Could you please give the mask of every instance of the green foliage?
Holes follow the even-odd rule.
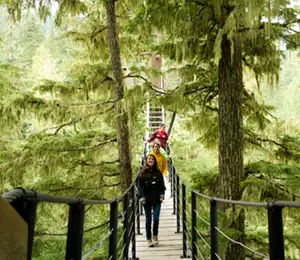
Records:
[[[15,42],[24,41],[23,48],[14,52],[15,64],[0,64],[1,100],[1,125],[0,174],[1,182],[0,189],[2,193],[19,186],[35,189],[40,192],[69,196],[78,196],[91,199],[111,199],[120,194],[120,184],[115,127],[115,119],[112,109],[113,94],[111,90],[112,80],[105,32],[101,33],[102,42],[100,47],[97,41],[92,46],[84,34],[82,42],[78,42],[78,36],[91,24],[92,16],[83,24],[80,17],[64,21],[67,28],[72,28],[72,33],[64,33],[58,28],[54,29],[52,20],[47,20],[47,27],[40,40],[38,27],[32,15],[31,21],[22,19],[19,23],[22,35],[27,35],[23,40],[18,33],[17,26],[11,27]],[[62,259],[65,247],[65,237],[68,212],[66,207],[39,203],[34,254],[34,259]],[[109,208],[103,207],[99,210],[94,207],[87,209],[84,248],[85,252],[100,240],[99,231],[104,235],[107,230],[107,224],[100,228],[93,228],[107,220]],[[143,134],[142,121],[134,122],[143,114],[138,112],[140,107],[144,105],[144,100],[133,96],[134,87],[126,95],[127,108],[130,112],[130,121],[133,134],[132,140],[140,140]],[[141,154],[140,143],[133,142],[132,148],[134,164]],[[107,245],[93,253],[93,257],[104,257],[107,253]],[[100,21],[95,16],[93,21],[97,24],[90,30],[92,38]],[[93,9],[98,16],[104,14]],[[4,60],[12,60],[9,54]],[[141,90],[136,88],[137,96]],[[42,214],[45,212],[53,212],[53,214]],[[8,42],[10,35],[5,35]],[[22,70],[18,67],[22,63]]]
[[[163,104],[169,111],[176,111],[179,116],[172,131],[172,156],[179,172],[189,187],[210,195],[218,194],[217,156],[218,132],[218,62],[221,56],[220,43],[224,33],[231,41],[236,34],[240,35],[243,43],[244,87],[244,105],[243,109],[246,155],[246,160],[250,162],[245,168],[248,178],[241,184],[244,190],[243,199],[267,201],[277,199],[297,200],[299,195],[299,93],[298,89],[299,73],[295,73],[299,60],[295,53],[285,53],[277,42],[285,43],[287,49],[299,49],[299,34],[294,31],[297,15],[294,7],[288,7],[289,1],[272,1],[271,10],[269,1],[231,1],[215,0],[207,2],[197,1],[131,1],[117,2],[118,25],[123,63],[129,69],[123,73],[128,87],[125,92],[124,106],[129,114],[133,164],[136,170],[139,163],[141,148],[140,141],[144,133],[145,117],[143,109],[148,96],[154,104]],[[108,199],[120,194],[117,149],[115,142],[115,117],[112,112],[113,84],[108,48],[105,11],[102,2],[61,1],[55,17],[47,18],[44,27],[33,11],[28,12],[28,16],[23,15],[23,5],[34,5],[31,1],[5,2],[10,12],[2,11],[1,25],[0,103],[1,121],[0,172],[1,180],[0,191],[4,192],[18,186],[33,188],[41,192],[97,199]],[[67,218],[67,207],[39,204],[34,259],[58,259],[63,258]],[[266,253],[266,217],[262,218],[263,211],[244,209],[246,216],[246,244]],[[84,252],[100,240],[107,230],[104,224],[108,217],[108,207],[87,208],[84,247]],[[300,239],[296,232],[288,227],[285,232],[289,257],[300,258],[296,242]],[[161,72],[149,66],[147,51],[161,53],[165,59],[165,71]],[[161,75],[168,76],[166,95],[160,95],[151,83],[150,78]],[[226,234],[236,236],[235,231],[227,227],[232,213],[219,212],[219,217]],[[292,227],[298,227],[299,219],[297,212],[287,211],[286,219]],[[48,1],[39,4],[39,16],[44,19],[51,14]],[[198,202],[205,219],[209,217],[208,202]],[[101,249],[92,254],[95,260],[106,256],[105,250]],[[220,251],[224,259],[227,243],[222,237]],[[199,230],[207,235],[208,227],[199,221]],[[288,122],[275,121],[274,116],[292,120]],[[276,22],[275,17],[280,17],[284,23]],[[12,24],[15,19],[21,20],[16,24]],[[54,21],[62,27],[54,27]],[[279,86],[271,89],[266,85]],[[54,214],[41,214],[46,211]],[[102,227],[89,230],[98,225]]]

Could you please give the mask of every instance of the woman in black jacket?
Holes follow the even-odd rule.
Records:
[[[145,214],[146,220],[146,237],[148,242],[148,246],[151,247],[158,245],[158,231],[160,211],[161,207],[161,203],[164,199],[165,188],[164,179],[162,174],[158,168],[156,159],[153,154],[149,154],[145,159],[144,166],[141,170],[137,179],[138,189],[141,204],[144,205]],[[151,228],[152,216],[151,212],[153,207],[153,242],[152,239]]]

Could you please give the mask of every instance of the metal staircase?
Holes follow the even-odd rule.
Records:
[[[155,130],[157,130],[162,122],[165,122],[165,111],[163,106],[151,105],[151,102],[148,101],[146,107],[146,125],[147,129],[145,138],[148,139]]]
[[[164,106],[161,106],[154,102],[149,100],[149,97],[147,102],[146,109],[146,134],[145,138],[148,139],[150,135],[151,136],[153,132],[159,128],[161,123],[166,121],[165,120],[165,113]],[[154,53],[151,53],[151,59],[152,67],[156,69],[161,70],[163,69],[163,61],[161,56]],[[153,77],[152,80],[152,84],[158,89],[162,91],[166,88],[166,80],[163,76],[159,76],[157,77]]]

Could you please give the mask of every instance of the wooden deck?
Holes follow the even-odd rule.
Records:
[[[160,217],[159,230],[158,239],[159,237],[159,245],[155,247],[149,248],[145,237],[145,215],[141,216],[141,222],[140,226],[142,235],[136,235],[136,256],[141,260],[166,260],[180,259],[183,254],[182,237],[182,233],[176,234],[176,215],[173,215],[173,200],[170,193],[170,187],[169,183],[166,183],[167,189],[165,196],[165,200],[162,205]]]

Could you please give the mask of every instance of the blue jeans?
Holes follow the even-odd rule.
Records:
[[[161,205],[161,203],[157,203],[159,204],[149,205],[144,205],[145,215],[146,219],[145,223],[146,233],[146,239],[148,240],[152,238],[151,231],[152,214],[151,212],[153,206],[153,236],[157,236],[158,234],[159,220]]]

